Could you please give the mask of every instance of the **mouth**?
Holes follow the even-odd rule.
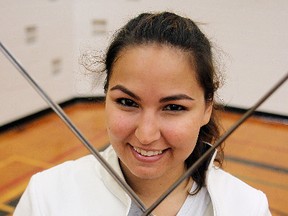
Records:
[[[147,151],[148,150],[144,150],[140,148],[133,146],[132,146],[135,151],[139,154],[146,157],[151,157],[159,155],[160,155],[166,150],[153,150],[155,151],[151,150]]]

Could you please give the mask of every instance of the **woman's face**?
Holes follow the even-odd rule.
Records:
[[[106,114],[108,134],[112,145],[120,159],[121,166],[126,176],[131,176],[142,179],[153,179],[162,177],[169,178],[170,174],[181,176],[185,170],[185,161],[194,149],[197,139],[200,127],[208,123],[211,113],[211,104],[205,104],[203,89],[199,85],[195,76],[195,71],[187,54],[178,49],[167,46],[153,45],[144,45],[129,48],[121,52],[113,67],[112,75],[109,81],[109,86],[106,99]]]

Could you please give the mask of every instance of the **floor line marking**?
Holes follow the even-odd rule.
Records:
[[[283,174],[288,174],[288,168],[281,167],[267,164],[255,161],[245,159],[237,157],[231,156],[225,156],[225,158],[224,160],[230,161],[247,165],[269,170],[276,172],[285,173]]]

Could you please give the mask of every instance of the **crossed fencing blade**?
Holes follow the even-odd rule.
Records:
[[[254,111],[276,91],[288,78],[288,73],[279,81],[261,98],[229,129],[195,162],[178,180],[174,183],[148,208],[146,208],[142,201],[127,183],[121,179],[121,178],[94,147],[88,141],[77,128],[68,117],[60,106],[53,101],[28,73],[21,65],[11,54],[0,41],[0,47],[1,51],[7,58],[30,84],[35,90],[46,102],[54,111],[66,125],[99,162],[130,197],[135,204],[141,209],[143,213],[142,216],[146,216],[151,215],[152,211],[177,187],[197,169],[215,150],[219,146],[245,121],[252,115]]]

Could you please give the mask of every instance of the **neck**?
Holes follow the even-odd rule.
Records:
[[[145,179],[139,178],[131,173],[132,172],[125,172],[125,177],[127,182],[139,197],[145,204],[147,206],[151,206],[169,187],[185,172],[185,168],[183,168],[183,171],[178,173],[170,171],[169,175],[162,176],[158,178],[152,179]],[[186,179],[188,180],[182,182],[169,196],[168,199],[166,198],[165,200],[168,200],[172,198],[172,197],[176,198],[180,196],[185,198],[192,187],[193,182],[191,178]]]

